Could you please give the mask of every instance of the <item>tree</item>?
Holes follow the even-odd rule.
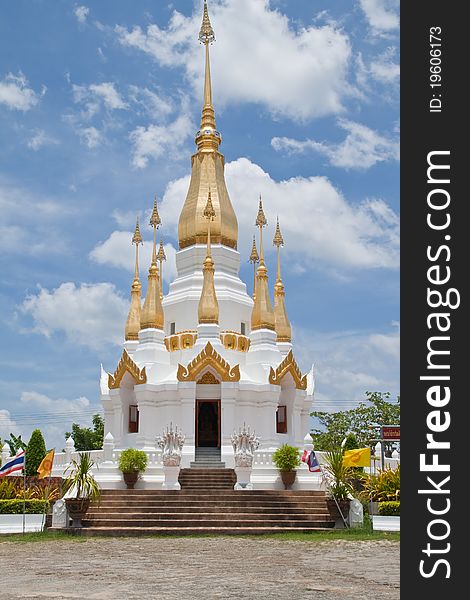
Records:
[[[74,446],[77,451],[83,451],[101,449],[103,445],[104,433],[104,420],[102,416],[98,414],[92,416],[93,428],[83,427],[75,423],[72,424],[72,432],[65,432],[65,439],[71,436],[74,441]]]
[[[395,403],[389,402],[390,392],[366,392],[367,402],[362,402],[354,409],[332,413],[315,411],[310,414],[319,421],[321,427],[314,429],[312,433],[313,442],[317,450],[328,450],[339,446],[347,434],[354,434],[359,447],[365,447],[371,444],[373,439],[377,439],[378,433],[374,427],[384,425],[400,425],[400,397]]]
[[[37,476],[37,469],[46,454],[46,448],[43,436],[39,429],[35,429],[32,433],[26,449],[26,476]]]
[[[27,444],[22,440],[21,435],[16,436],[10,432],[10,439],[6,440],[2,443],[2,449],[5,442],[10,446],[10,455],[12,456],[16,455],[19,450],[27,448]]]

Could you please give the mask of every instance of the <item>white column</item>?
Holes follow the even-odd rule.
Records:
[[[71,461],[71,456],[74,451],[75,453],[75,449],[73,437],[69,437],[66,441],[65,447],[65,451],[66,463],[70,463]]]
[[[227,468],[233,468],[234,465],[233,450],[231,442],[231,436],[235,428],[236,401],[238,390],[238,384],[230,382],[221,382],[221,460],[225,462]]]
[[[185,437],[185,443],[182,450],[181,468],[185,468],[189,467],[189,463],[195,459],[195,414],[196,392],[196,382],[183,382],[179,383],[178,390],[181,403],[181,429]]]

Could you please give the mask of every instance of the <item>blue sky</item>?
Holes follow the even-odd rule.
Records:
[[[0,220],[2,260],[0,299],[2,342],[0,358],[0,436],[21,432],[26,439],[36,425],[44,430],[47,444],[59,446],[72,421],[88,424],[92,413],[98,411],[100,362],[110,372],[117,364],[128,305],[133,265],[130,238],[137,213],[146,221],[155,192],[159,198],[167,260],[164,269],[164,289],[174,274],[177,218],[185,197],[202,100],[203,50],[197,40],[202,8],[202,0],[149,1],[102,0],[91,2],[20,0],[0,7]],[[399,55],[398,3],[394,0],[229,0],[210,0],[209,9],[217,40],[211,48],[213,94],[217,123],[223,137],[227,185],[239,222],[242,275],[251,290],[252,270],[248,260],[259,193],[263,195],[269,225],[266,238],[272,237],[277,214],[285,240],[282,258],[287,307],[294,331],[295,353],[304,372],[315,363],[317,408],[344,408],[363,398],[366,390],[399,393]],[[269,243],[267,256],[272,288],[276,254]],[[146,271],[151,245],[145,242],[140,271]],[[144,240],[150,242],[151,230],[143,226]]]

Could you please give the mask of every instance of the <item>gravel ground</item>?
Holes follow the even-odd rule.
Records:
[[[356,541],[336,540],[316,542],[282,540],[278,539],[214,537],[210,538],[95,538],[84,540],[64,540],[26,543],[0,542],[0,564],[3,573],[7,574],[0,587],[0,600],[35,599],[77,599],[124,600],[145,599],[198,600],[218,599],[249,600],[298,600],[314,598],[324,600],[399,600],[399,543],[387,541]]]

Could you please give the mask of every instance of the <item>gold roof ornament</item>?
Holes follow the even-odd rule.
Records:
[[[200,352],[186,367],[180,364],[178,365],[177,376],[178,381],[197,381],[201,373],[206,370],[206,367],[212,367],[220,377],[221,381],[230,381],[235,382],[240,380],[240,370],[238,364],[232,367],[223,358],[213,347],[211,343],[207,342],[206,346]]]
[[[215,112],[212,101],[212,91],[209,50],[209,45],[215,41],[215,35],[208,14],[207,2],[205,2],[202,23],[198,39],[205,45],[205,61],[204,96],[200,127],[195,139],[198,152],[191,157],[192,168],[190,185],[179,220],[178,229],[179,245],[180,249],[197,244],[205,244],[207,240],[207,223],[203,213],[206,204],[208,190],[211,189],[213,206],[216,213],[211,229],[212,243],[224,245],[236,249],[238,236],[238,223],[226,186],[224,175],[224,157],[219,151],[219,146],[222,140],[221,134],[216,128]]]
[[[264,213],[261,196],[260,196],[259,207],[255,225],[259,227],[260,233],[260,252],[259,265],[257,270],[256,283],[256,291],[252,313],[251,330],[264,329],[275,330],[275,319],[268,288],[268,274],[264,259],[264,253],[262,235],[262,228],[268,224]]]
[[[256,293],[256,274],[257,266],[256,266],[259,262],[259,255],[257,250],[256,245],[255,235],[253,235],[253,242],[251,252],[249,259],[249,262],[253,264],[253,296],[252,294],[253,299],[255,299]]]
[[[281,385],[281,382],[287,373],[290,373],[293,379],[296,388],[302,390],[307,390],[307,375],[302,375],[294,357],[291,349],[286,356],[281,362],[276,369],[270,368],[269,382],[270,384]]]
[[[164,317],[160,294],[160,286],[157,262],[157,253],[156,249],[157,229],[161,223],[158,213],[156,196],[155,195],[154,206],[149,224],[153,227],[154,232],[153,241],[152,260],[149,270],[147,291],[141,316],[141,329],[153,328],[163,330],[164,322]]]
[[[203,266],[203,285],[198,307],[198,323],[212,323],[217,324],[219,317],[219,308],[215,290],[214,277],[215,270],[211,252],[211,221],[213,221],[216,215],[211,200],[211,191],[209,190],[206,206],[203,212],[203,216],[207,219],[208,223],[207,248],[206,257]]]
[[[125,349],[124,349],[120,360],[114,374],[108,374],[108,385],[109,389],[117,389],[121,386],[121,382],[125,374],[129,373],[134,380],[134,384],[142,384],[147,383],[147,378],[145,365],[141,370],[138,366],[131,358]]]
[[[135,231],[132,240],[132,244],[135,244],[136,248],[135,257],[135,268],[134,279],[131,290],[131,299],[130,308],[125,327],[125,340],[138,340],[138,335],[140,330],[141,320],[141,313],[142,309],[141,302],[141,291],[142,287],[140,282],[139,275],[138,259],[139,244],[143,244],[143,242],[140,230],[138,216],[137,218]]]
[[[281,276],[280,250],[281,246],[284,246],[284,241],[280,229],[278,217],[277,221],[275,233],[273,241],[273,245],[277,247],[277,278],[274,287],[274,305],[275,327],[278,342],[291,342],[292,337],[291,326],[287,314],[285,303],[285,294],[284,287]]]

